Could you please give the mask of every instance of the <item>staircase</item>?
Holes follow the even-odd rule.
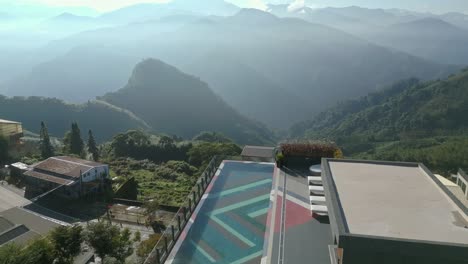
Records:
[[[320,165],[314,165],[309,168],[312,176],[308,176],[308,180],[310,199],[311,208],[311,212],[320,215],[328,215],[328,210],[326,204],[325,194],[323,185],[322,181]]]

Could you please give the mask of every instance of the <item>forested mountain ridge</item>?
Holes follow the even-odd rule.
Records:
[[[461,135],[468,130],[468,78],[468,68],[461,72],[446,79],[424,83],[413,79],[397,83],[388,89],[374,93],[359,99],[344,102],[318,115],[310,121],[295,125],[291,130],[293,136],[318,137],[328,136],[334,138],[356,136],[371,136],[377,140],[392,140],[411,137],[422,137],[442,135]]]
[[[247,144],[260,143],[267,144],[273,142],[271,132],[264,126],[241,115],[228,105],[210,89],[208,85],[197,78],[184,73],[174,67],[154,59],[148,59],[139,63],[135,68],[126,86],[116,92],[109,93],[99,98],[105,101],[123,108],[128,109],[147,122],[154,130],[159,132],[173,134],[187,138],[191,138],[203,131],[214,131],[223,133],[237,142]]]
[[[355,158],[364,159],[421,162],[428,166],[433,171],[444,174],[456,172],[460,168],[468,167],[468,104],[468,69],[446,79],[429,82],[420,82],[414,79],[400,82],[385,90],[354,100],[344,102],[318,115],[312,120],[295,125],[291,130],[292,136],[298,138],[321,139],[325,138],[333,140],[342,147],[346,156]]]
[[[39,132],[41,120],[47,124],[51,136],[57,137],[61,138],[69,129],[72,122],[77,121],[84,132],[93,129],[96,139],[101,142],[108,140],[118,133],[124,132],[130,129],[141,129],[150,130],[150,126],[127,110],[122,109],[105,102],[93,101],[80,105],[72,104],[68,104],[58,99],[53,98],[31,97],[15,97],[9,98],[4,96],[0,96],[0,117],[17,121],[22,123],[24,129],[34,132]]]

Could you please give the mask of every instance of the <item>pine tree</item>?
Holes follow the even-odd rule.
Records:
[[[50,138],[48,134],[48,130],[44,122],[41,122],[40,139],[40,145],[41,155],[43,159],[46,159],[54,155],[54,149],[50,141]]]
[[[88,135],[88,141],[87,146],[88,148],[88,152],[91,153],[94,161],[98,161],[99,159],[99,151],[96,145],[96,143],[93,134],[91,130],[89,130]]]
[[[69,131],[65,134],[64,141],[65,147],[64,151],[69,153],[81,156],[83,154],[84,150],[84,143],[81,137],[81,133],[77,123],[73,122],[71,127],[71,131]]]

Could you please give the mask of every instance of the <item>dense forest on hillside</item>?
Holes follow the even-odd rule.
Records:
[[[468,146],[468,118],[468,68],[461,72],[446,79],[423,83],[413,79],[400,82],[383,91],[374,93],[359,99],[344,102],[318,115],[312,120],[295,125],[291,130],[292,135],[296,137],[317,138],[328,138],[334,140],[344,148],[345,154],[353,156],[368,158],[413,161],[422,161],[439,171],[453,171],[467,165],[465,150]]]
[[[96,132],[96,139],[101,142],[109,139],[114,135],[120,132],[124,132],[130,129],[149,129],[150,127],[140,119],[128,111],[101,101],[92,101],[79,105],[66,103],[61,100],[53,98],[31,97],[14,97],[10,98],[0,95],[0,112],[1,118],[18,121],[22,123],[24,129],[37,133],[39,132],[41,120],[48,124],[50,135],[54,137],[62,137],[69,128],[73,121],[78,122],[84,131],[91,129]]]

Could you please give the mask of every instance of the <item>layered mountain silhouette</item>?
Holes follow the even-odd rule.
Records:
[[[146,59],[136,66],[126,86],[115,92],[109,93],[99,98],[112,104],[131,111],[144,120],[156,131],[191,138],[203,131],[212,131],[221,132],[239,143],[267,143],[272,141],[271,132],[261,125],[244,117],[229,106],[211,90],[209,86],[198,78],[185,74],[174,67],[154,59]]]
[[[139,59],[150,57],[160,59],[188,73],[199,77],[208,83],[215,93],[242,114],[261,121],[274,128],[284,129],[295,123],[310,117],[341,100],[358,97],[401,79],[416,77],[424,80],[443,77],[460,68],[437,64],[408,54],[378,46],[336,29],[294,18],[279,18],[269,13],[251,9],[245,9],[230,17],[205,17],[194,22],[186,16],[176,17],[172,20],[155,21],[83,33],[54,43],[47,50],[66,50],[77,43],[90,50],[93,59],[88,62],[89,67],[82,63],[85,56],[69,54],[36,67],[32,74],[26,74],[21,80],[10,83],[8,95],[27,94],[50,96],[81,102],[113,89],[124,86],[129,71]],[[59,72],[67,76],[66,83],[58,78],[51,78]],[[75,95],[79,85],[80,96]],[[106,47],[93,51],[93,47]],[[111,80],[104,76],[115,76]]]
[[[397,9],[371,9],[354,6],[341,8],[325,8],[313,9],[306,6],[292,10],[288,9],[289,5],[270,5],[268,10],[272,13],[282,17],[298,17],[307,21],[321,24],[336,28],[383,46],[401,51],[432,61],[445,64],[459,64],[466,65],[468,61],[468,16],[461,13],[451,13],[439,15],[406,11]]]
[[[409,22],[397,24],[387,27],[373,33],[369,34],[368,38],[380,44],[413,54],[426,59],[449,64],[466,64],[468,61],[468,30],[460,28],[438,18],[423,18]]]
[[[123,8],[104,14],[97,18],[98,21],[108,22],[120,24],[125,24],[135,22],[142,22],[148,20],[150,20],[172,15],[196,15],[194,14],[203,15],[232,15],[240,9],[233,4],[222,0],[205,0],[201,1],[197,0],[174,0],[167,3],[148,3],[138,4]]]
[[[7,82],[4,86],[6,95],[23,96],[33,96],[56,97],[71,102],[82,103],[122,86],[128,78],[134,65],[138,62],[138,60],[123,53],[110,50],[102,46],[88,46],[75,48],[65,54],[54,59],[54,60],[43,63],[33,68],[31,72],[26,75]]]

